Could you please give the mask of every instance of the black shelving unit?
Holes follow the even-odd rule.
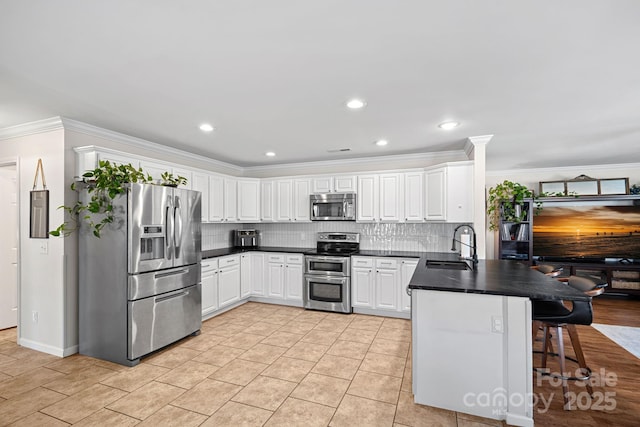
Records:
[[[499,224],[499,258],[505,260],[513,260],[522,262],[531,265],[533,262],[533,208],[534,203],[532,199],[525,199],[520,208],[523,214],[520,221],[507,221],[504,217],[504,203],[501,208],[501,212]]]

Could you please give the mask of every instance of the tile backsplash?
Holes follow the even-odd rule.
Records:
[[[219,224],[202,224],[202,250],[224,248],[232,245],[231,232],[236,229],[254,228],[260,231],[261,245],[266,246],[276,246],[312,248],[316,245],[316,232],[360,232],[361,248],[367,250],[425,251],[450,252],[453,232],[458,224],[442,223],[399,223],[365,223],[330,221],[325,222],[297,223]]]

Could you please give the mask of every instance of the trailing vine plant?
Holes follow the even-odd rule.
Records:
[[[88,202],[84,203],[80,200],[71,206],[62,205],[58,209],[63,209],[68,215],[70,219],[48,233],[53,236],[68,236],[78,229],[81,221],[85,222],[92,231],[93,235],[99,238],[104,227],[115,220],[113,201],[118,195],[124,194],[127,190],[127,185],[131,183],[153,183],[153,179],[149,174],[145,174],[141,168],[137,169],[130,164],[113,164],[108,161],[99,161],[99,165],[96,169],[83,173],[81,181],[72,183],[70,188],[78,193],[80,186],[85,189],[91,196]],[[176,186],[180,184],[186,184],[187,180],[183,176],[174,177],[170,172],[164,172],[161,177],[162,184]]]

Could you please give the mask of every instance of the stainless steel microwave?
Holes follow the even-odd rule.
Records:
[[[310,194],[310,213],[312,221],[356,221],[356,193],[323,193],[321,194]]]

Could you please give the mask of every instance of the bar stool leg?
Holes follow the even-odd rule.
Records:
[[[569,334],[574,351],[580,367],[583,371],[580,375],[586,375],[590,374],[590,369],[587,367],[586,360],[583,353],[577,332],[576,326],[572,324],[567,324],[566,326]],[[586,380],[586,387],[589,394],[591,397],[593,394],[593,389],[590,383],[590,380]]]
[[[543,369],[546,369],[547,365],[547,351],[548,347],[549,335],[548,327],[545,323],[543,326],[543,348],[541,364]]]
[[[568,384],[567,379],[564,377],[568,376],[566,372],[566,366],[564,344],[563,339],[562,326],[558,325],[556,328],[556,333],[558,344],[558,354],[560,366],[560,373],[562,377],[562,384],[564,404],[564,409],[566,410],[570,409],[569,405]]]

